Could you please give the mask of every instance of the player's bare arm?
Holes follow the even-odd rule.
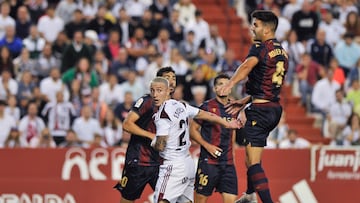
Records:
[[[198,114],[197,114],[195,118],[202,120],[206,120],[210,122],[219,124],[226,128],[236,129],[239,128],[244,127],[238,121],[234,119],[230,121],[225,120],[213,113],[202,110],[200,110]]]
[[[259,61],[257,57],[251,56],[253,57],[248,57],[237,69],[233,76],[231,78],[228,84],[224,85],[225,86],[220,87],[220,91],[221,95],[225,95],[229,94],[231,90],[234,86],[236,84],[240,81],[245,79],[251,71]]]
[[[191,139],[192,139],[198,143],[203,147],[215,158],[217,158],[218,154],[221,154],[222,150],[222,149],[216,146],[211,144],[204,140],[200,133],[200,127],[201,127],[197,122],[193,121],[190,124],[190,135]]]
[[[164,151],[165,149],[168,137],[169,136],[158,136],[157,135],[155,144],[154,146],[155,150],[160,151]]]
[[[138,114],[132,111],[130,111],[128,115],[125,119],[123,123],[123,129],[128,132],[134,135],[138,135],[144,137],[146,137],[152,140],[155,136],[155,134],[145,130],[141,128],[135,123],[140,117]]]

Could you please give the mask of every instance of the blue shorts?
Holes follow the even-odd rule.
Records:
[[[233,194],[237,196],[238,190],[237,177],[235,167],[234,165],[219,165],[209,164],[204,160],[199,160],[196,177],[195,182],[195,189],[197,193],[206,196],[210,196],[215,188],[216,192]]]
[[[123,198],[133,201],[134,200],[139,199],[147,183],[148,184],[149,184],[154,191],[158,177],[159,171],[159,166],[142,166],[135,164],[125,164],[122,176],[122,179],[113,187],[116,189],[120,192]]]
[[[244,142],[245,140],[245,145],[251,144],[251,146],[258,147],[262,147],[266,146],[266,141],[269,134],[278,124],[281,117],[282,112],[282,108],[279,103],[273,102],[266,103],[253,103],[247,108],[245,110],[247,121],[244,128],[245,132],[245,137]]]

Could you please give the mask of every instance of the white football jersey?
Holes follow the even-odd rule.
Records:
[[[187,104],[171,99],[166,101],[160,106],[159,111],[155,114],[156,136],[168,136],[167,143],[164,151],[160,152],[160,156],[166,160],[175,160],[189,155],[190,142],[189,129],[189,124],[188,117],[193,118],[199,113],[199,109]]]

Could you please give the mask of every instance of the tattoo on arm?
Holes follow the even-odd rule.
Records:
[[[160,151],[164,151],[165,147],[166,147],[167,141],[168,136],[157,136],[155,146],[154,145],[155,150]]]

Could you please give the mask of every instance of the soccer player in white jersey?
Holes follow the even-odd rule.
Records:
[[[187,203],[193,202],[195,171],[195,167],[194,162],[189,153],[190,142],[189,133],[189,118],[195,118],[217,123],[227,128],[238,128],[242,127],[239,121],[233,120],[229,122],[214,114],[191,106],[187,104],[171,99],[170,98],[170,92],[169,83],[165,78],[157,77],[151,81],[150,92],[155,105],[159,107],[158,113],[154,114],[154,119],[156,127],[156,137],[153,141],[152,144],[156,150],[160,151],[163,162],[160,166],[159,177],[155,189],[154,202]]]

